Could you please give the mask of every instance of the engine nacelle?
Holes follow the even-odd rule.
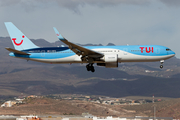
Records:
[[[103,66],[107,68],[114,68],[118,67],[118,62],[114,63],[97,63],[97,66]]]
[[[105,55],[104,58],[105,63],[113,63],[111,62],[115,63],[118,62],[118,55],[116,54],[112,54],[114,55]]]
[[[98,66],[105,66],[107,68],[113,68],[118,67],[118,55],[116,54],[112,55],[105,55],[103,59],[105,63],[97,63]]]

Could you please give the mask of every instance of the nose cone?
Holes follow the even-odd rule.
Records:
[[[174,51],[170,51],[169,54],[170,55],[173,57],[174,55],[175,57],[175,52]]]

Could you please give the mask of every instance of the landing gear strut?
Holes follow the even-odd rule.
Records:
[[[87,71],[95,72],[95,70],[93,64],[94,63],[88,63],[90,64],[86,65]]]
[[[163,66],[164,60],[161,60],[160,63],[161,63],[160,67],[162,70]]]

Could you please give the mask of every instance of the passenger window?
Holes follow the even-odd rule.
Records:
[[[52,50],[52,53],[55,53],[56,51],[57,50]]]

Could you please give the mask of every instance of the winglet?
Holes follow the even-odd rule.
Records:
[[[54,26],[53,28],[59,40],[66,40],[58,31]]]

